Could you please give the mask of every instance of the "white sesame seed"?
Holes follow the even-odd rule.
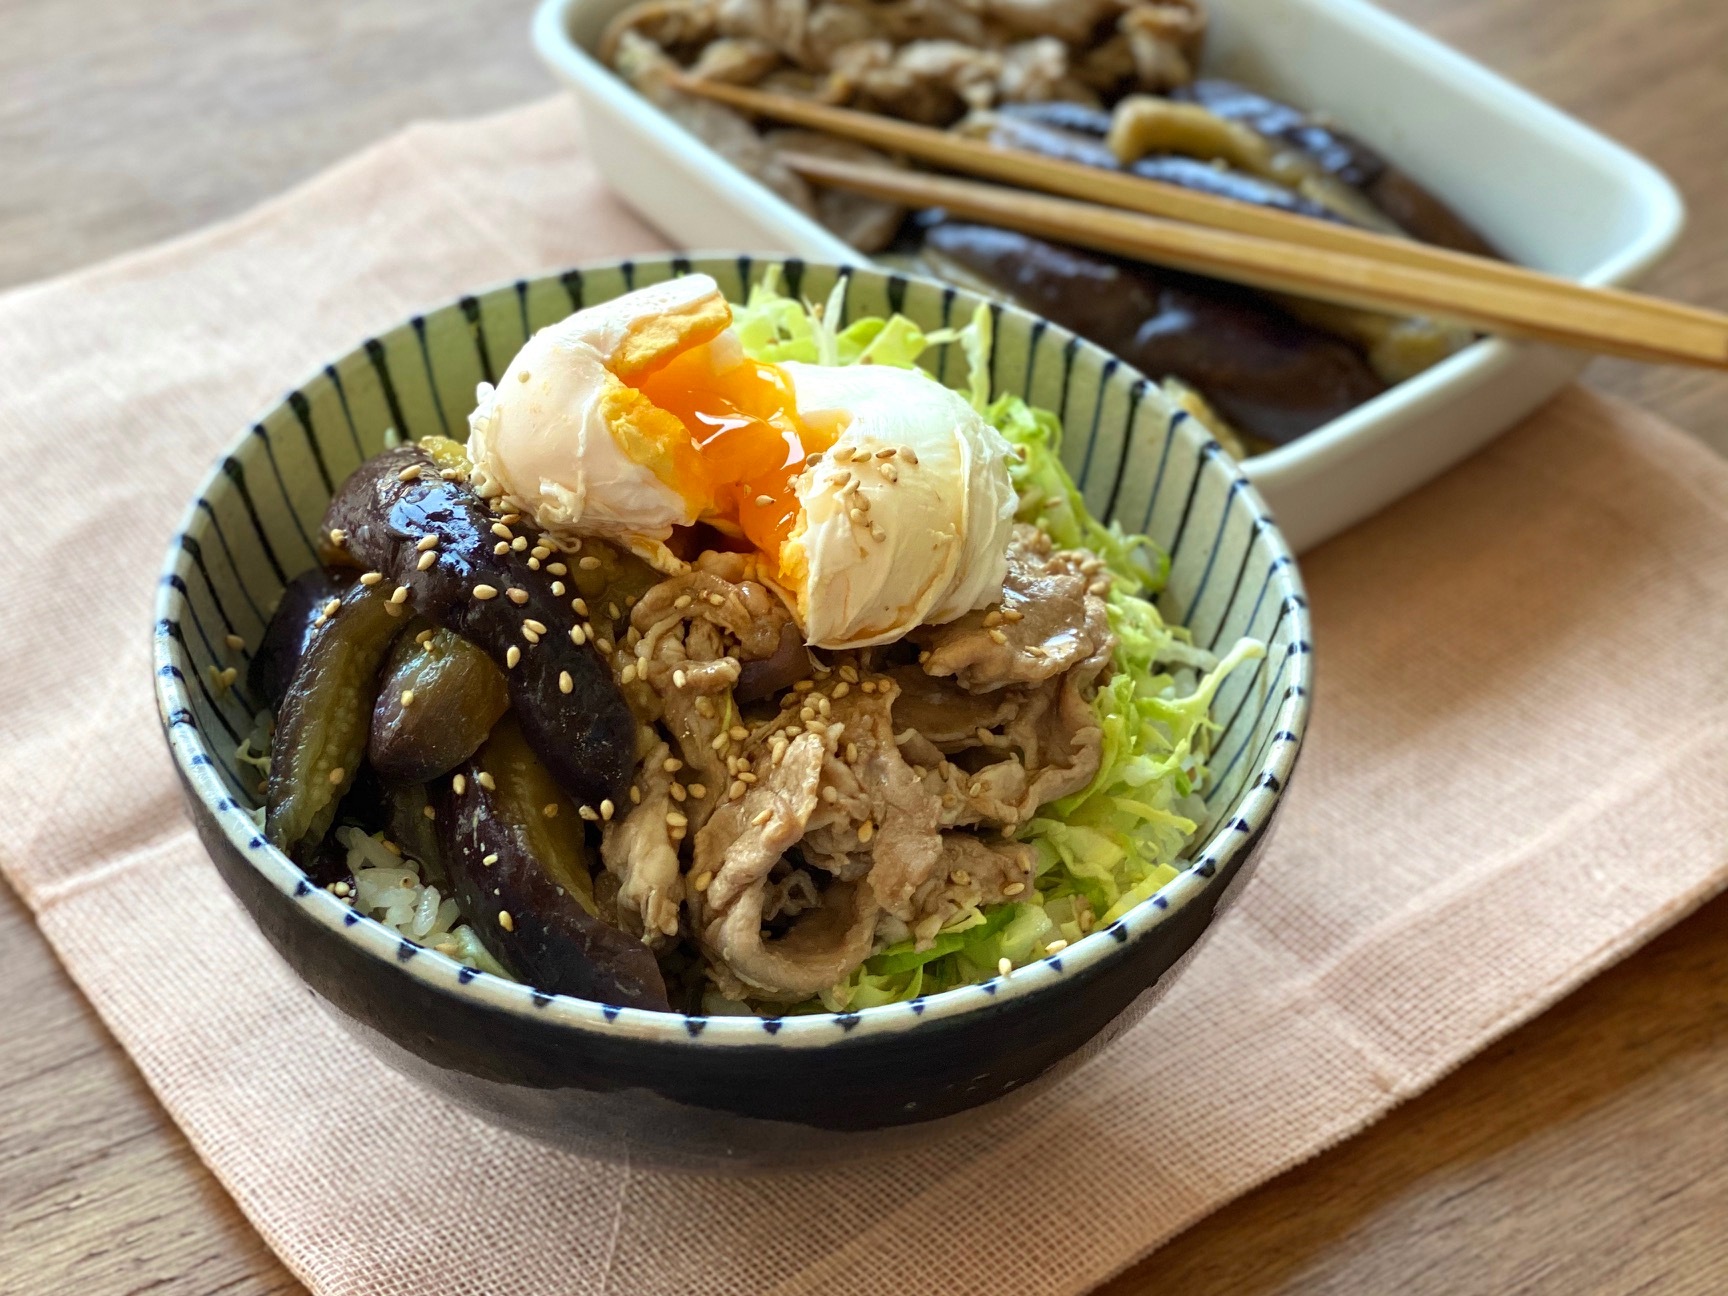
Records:
[[[563,596],[566,591],[566,587],[562,581],[554,580],[551,584],[550,589],[552,594],[557,597]]]
[[[898,480],[898,473],[894,466],[890,463],[883,463],[879,465],[878,470],[881,476],[887,481],[895,484]]]
[[[426,551],[436,548],[440,542],[440,537],[435,533],[428,533],[417,542],[416,548],[420,551]]]
[[[552,551],[546,546],[542,544],[534,546],[531,552],[532,557],[543,560],[549,558]]]
[[[493,551],[494,555],[501,556],[507,554],[510,549],[509,542],[503,541],[498,541],[493,547]]]
[[[411,705],[415,696],[415,692],[412,688],[401,690],[400,697],[400,704],[404,707]]]
[[[552,575],[561,577],[568,575],[568,568],[563,562],[554,562],[547,565],[547,571]]]
[[[501,521],[494,523],[491,528],[492,534],[506,541],[510,541],[514,538],[513,534],[508,525]]]
[[[496,789],[496,781],[494,777],[490,772],[482,771],[476,775],[476,780],[481,787],[489,791]]]
[[[688,594],[683,594],[676,598],[674,604],[675,609],[682,610],[690,607],[693,601],[692,596]]]
[[[570,631],[570,638],[575,645],[580,646],[586,642],[586,633],[581,624],[573,625]]]
[[[340,547],[346,543],[347,537],[346,531],[340,528],[334,528],[329,531],[328,536],[330,542],[333,546]]]
[[[742,742],[748,738],[748,730],[742,726],[732,726],[728,731],[728,735],[733,741]]]
[[[225,644],[230,650],[239,651],[245,647],[245,641],[237,634],[230,633],[225,636]]]
[[[763,809],[754,816],[751,821],[752,826],[756,827],[760,827],[767,823],[772,816],[772,811],[768,809]]]
[[[730,786],[728,790],[728,795],[730,799],[735,800],[742,798],[747,790],[747,784],[741,781],[734,781]]]
[[[615,811],[615,806],[613,801],[609,798],[602,801],[600,807],[600,813],[602,820],[609,821],[614,817]]]
[[[423,571],[427,570],[433,566],[437,560],[438,556],[435,552],[428,551],[422,553],[416,564],[418,570]]]
[[[668,824],[675,827],[685,827],[688,823],[687,817],[681,812],[674,810],[668,810],[665,817]]]
[[[823,801],[830,804],[837,802],[839,798],[839,794],[837,789],[831,785],[823,787],[820,794]]]
[[[506,596],[514,603],[520,606],[526,603],[529,597],[527,591],[519,587],[510,587],[506,592]]]
[[[526,537],[516,536],[510,543],[510,549],[514,552],[521,552],[527,549],[528,546]]]
[[[724,606],[725,601],[725,597],[717,593],[710,593],[706,597],[709,604],[716,607]]]
[[[333,598],[326,602],[323,608],[323,615],[327,617],[334,616],[340,608],[340,600]]]
[[[408,597],[409,592],[406,586],[398,586],[392,593],[389,599],[389,603],[400,606],[405,603]]]
[[[521,658],[521,652],[519,647],[515,645],[511,645],[508,649],[506,655],[507,668],[514,668],[519,662]]]
[[[641,791],[638,786],[632,785],[629,791],[630,798],[633,804],[640,804],[641,800]]]
[[[583,570],[597,570],[601,565],[600,559],[591,555],[582,557],[579,561],[578,566]]]
[[[344,767],[339,766],[331,769],[328,775],[328,780],[331,785],[338,785],[342,783],[346,776],[346,771]]]
[[[598,821],[599,816],[595,810],[588,806],[581,806],[578,810],[579,816],[586,821],[594,822]]]
[[[507,932],[513,932],[515,928],[514,920],[508,910],[500,910],[498,917],[499,926]]]
[[[850,685],[843,680],[836,684],[832,692],[832,696],[835,700],[839,700],[845,697],[850,691]]]
[[[687,680],[687,674],[681,669],[677,669],[673,672],[672,681],[675,687],[682,688],[686,686]]]
[[[998,974],[1002,976],[1007,976],[1012,970],[1013,966],[1012,962],[1007,956],[999,958],[997,966]]]
[[[402,482],[410,482],[419,478],[421,474],[421,469],[420,465],[409,465],[401,470],[398,474],[398,480]]]
[[[383,580],[383,574],[376,571],[368,571],[359,577],[360,584],[367,587],[375,586]]]
[[[472,592],[474,598],[483,601],[495,598],[499,592],[495,587],[489,584],[482,583],[474,586]]]
[[[874,835],[875,830],[872,820],[866,819],[859,827],[857,831],[858,840],[862,844],[868,843]]]
[[[482,860],[483,866],[489,867],[498,863],[499,855],[495,852],[486,854]]]
[[[686,800],[688,793],[684,785],[675,781],[668,785],[668,791],[673,800],[678,802],[682,802]]]
[[[637,666],[632,662],[624,667],[620,674],[621,683],[630,684],[636,679],[637,673]]]
[[[1025,885],[1017,881],[1007,885],[1003,889],[1004,896],[1012,896],[1020,894],[1025,890]]]
[[[913,449],[910,446],[901,448],[901,454],[905,461],[914,467],[918,466],[919,461]]]
[[[993,629],[988,632],[991,641],[999,645],[1005,645],[1007,641],[1006,636],[1000,629]]]
[[[1046,947],[1046,953],[1052,955],[1060,952],[1068,947],[1068,941],[1065,939],[1057,939],[1049,943]]]
[[[705,870],[694,879],[692,885],[697,892],[704,892],[709,887],[713,880],[713,875],[712,871]]]
[[[452,783],[453,790],[457,795],[461,795],[466,792],[467,781],[466,776],[460,773],[453,774]]]
[[[697,800],[702,800],[706,798],[708,789],[705,784],[699,782],[695,782],[688,785],[689,796]]]

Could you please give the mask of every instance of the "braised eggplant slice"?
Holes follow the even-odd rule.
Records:
[[[356,777],[364,757],[380,669],[406,618],[384,587],[355,584],[315,629],[277,713],[267,794],[266,837],[296,860],[307,859],[333,824],[339,803]]]
[[[531,748],[513,717],[500,721],[482,749],[453,776],[436,781],[431,792],[443,861],[463,912],[489,950],[517,978],[540,989],[625,1006],[666,1010],[669,1002],[658,962],[646,945],[600,918],[593,892],[593,857],[576,811]]]
[[[977,281],[1105,347],[1158,381],[1172,375],[1199,390],[1228,422],[1248,435],[1271,444],[1285,443],[1379,394],[1385,387],[1360,354],[1338,339],[1306,326],[1258,294],[1210,281],[1110,258],[990,227],[947,221],[927,230],[924,253],[941,272]]]
[[[418,622],[400,636],[387,662],[373,713],[367,751],[370,763],[386,781],[421,784],[450,771],[480,748],[494,724],[510,706],[507,679],[484,652],[456,634]]]
[[[343,576],[322,567],[315,567],[297,576],[286,586],[248,668],[247,683],[251,695],[272,711],[280,709],[285,694],[314,631],[314,623],[329,600],[340,599],[352,581],[352,575]]]
[[[553,593],[554,567],[563,568],[525,522],[502,522],[464,481],[443,479],[434,458],[417,446],[402,446],[365,462],[343,485],[327,510],[324,529],[344,532],[346,549],[354,559],[403,587],[417,612],[483,650],[506,675],[512,706],[528,744],[547,765],[560,787],[584,806],[622,798],[628,786],[635,749],[635,723],[609,668],[584,630],[580,644],[572,635],[582,623],[567,594]]]
[[[1214,196],[1326,220],[1338,221],[1342,218],[1332,210],[1276,182],[1191,157],[1171,154],[1141,157],[1124,168],[1102,138],[1066,130],[1006,111],[979,120],[976,132],[989,143],[1101,169],[1122,170],[1141,177]],[[1102,115],[1107,128],[1109,116]]]
[[[1337,181],[1360,192],[1404,230],[1421,241],[1478,255],[1497,256],[1495,249],[1446,204],[1358,138],[1299,109],[1224,79],[1203,78],[1173,93],[1171,97],[1199,104],[1219,118],[1246,126],[1262,137],[1300,152]]]

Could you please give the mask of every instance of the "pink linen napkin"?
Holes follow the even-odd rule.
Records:
[[[494,1130],[385,1069],[346,1034],[270,952],[216,877],[183,817],[150,694],[148,616],[159,555],[204,468],[249,417],[313,367],[409,312],[489,282],[658,244],[603,188],[582,155],[572,108],[553,100],[487,120],[411,129],[235,222],[121,261],[0,296],[0,438],[12,467],[0,487],[15,562],[0,658],[1,869],[168,1110],[270,1244],[316,1293],[822,1293],[1078,1293],[1120,1270],[1211,1209],[1359,1129],[1715,892],[1728,864],[1728,653],[1728,466],[1654,418],[1575,391],[1442,480],[1306,558],[1320,674],[1314,728],[1287,814],[1264,864],[1155,1010],[1116,1045],[1038,1098],[967,1133],[879,1162],[759,1179],[701,1178],[585,1161]]]

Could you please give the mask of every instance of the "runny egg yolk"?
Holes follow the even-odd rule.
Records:
[[[634,384],[653,404],[677,418],[689,435],[688,443],[667,447],[669,464],[677,479],[668,483],[710,517],[734,521],[755,547],[774,561],[795,525],[800,508],[792,482],[803,469],[807,456],[830,449],[842,428],[838,426],[813,426],[798,415],[792,381],[782,369],[769,363],[720,356],[710,343],[687,350]]]

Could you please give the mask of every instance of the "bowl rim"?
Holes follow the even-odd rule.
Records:
[[[182,782],[238,856],[295,904],[295,911],[398,972],[498,1011],[549,1025],[672,1045],[818,1047],[839,1041],[932,1026],[1062,985],[1063,981],[1130,952],[1149,932],[1202,896],[1231,861],[1268,829],[1301,748],[1312,703],[1312,636],[1307,600],[1293,556],[1255,487],[1215,441],[1207,437],[1198,448],[1202,471],[1225,471],[1270,553],[1264,597],[1282,584],[1273,635],[1288,617],[1292,641],[1283,661],[1273,664],[1271,681],[1289,672],[1265,754],[1185,869],[1151,897],[1058,953],[1031,961],[989,980],[890,1005],[772,1018],[743,1015],[698,1016],[612,1005],[544,991],[467,967],[432,949],[417,945],[314,884],[285,854],[267,843],[250,811],[232,797],[191,706],[191,680],[210,697],[187,656],[179,621],[188,608],[185,581],[193,568],[186,541],[204,530],[206,496],[225,481],[225,465],[289,396],[267,406],[222,448],[183,512],[159,572],[153,610],[153,675],[160,722]],[[657,253],[595,260],[499,283],[439,302],[360,342],[344,356],[439,311],[459,309],[461,301],[581,272],[586,275],[648,265],[667,265],[673,273],[700,272],[704,261],[806,267],[886,281],[930,284],[961,299],[984,301],[1050,336],[1113,360],[1109,352],[1034,314],[988,296],[863,264],[771,253]],[[1135,368],[1117,360],[1118,380],[1145,381]],[[1177,411],[1168,426],[1170,435],[1205,435],[1179,431],[1186,416]],[[320,364],[299,387],[319,380],[330,367]],[[1265,711],[1275,698],[1266,687],[1259,706]]]

